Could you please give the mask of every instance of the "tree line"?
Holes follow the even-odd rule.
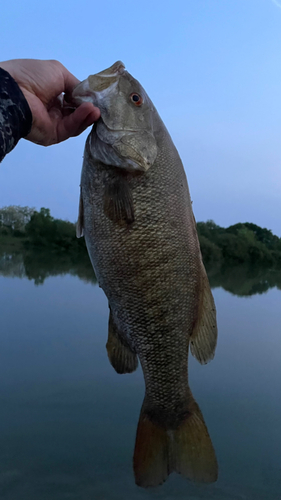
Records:
[[[224,263],[229,264],[240,264],[245,263],[253,265],[259,264],[269,267],[281,268],[281,239],[272,233],[272,231],[247,222],[243,223],[238,223],[227,228],[220,227],[211,220],[204,222],[198,222],[197,228],[203,259],[206,264]]]
[[[197,222],[197,229],[204,263],[208,267],[216,265],[232,265],[247,264],[254,265],[258,264],[268,267],[281,268],[281,239],[275,235],[269,230],[248,222],[235,224],[226,228],[219,226],[211,219],[206,222]],[[68,253],[86,253],[86,248],[84,238],[76,239],[76,224],[52,217],[48,208],[42,208],[38,212],[34,208],[11,206],[0,209],[0,245],[8,238],[13,239],[17,238],[25,248],[31,247],[49,249],[53,251],[62,251]]]
[[[52,217],[49,209],[42,207],[39,212],[34,209],[28,209],[28,207],[12,206],[0,209],[0,244],[5,242],[5,235],[11,242],[11,238],[17,238],[19,245],[25,248],[36,247],[39,249],[49,248],[53,251],[62,251],[70,253],[86,252],[86,246],[83,238],[76,239],[76,224]]]

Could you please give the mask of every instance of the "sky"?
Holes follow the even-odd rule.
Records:
[[[58,59],[80,80],[108,67],[118,60],[122,60],[131,74],[138,79],[152,100],[170,133],[183,161],[193,202],[193,209],[197,221],[213,220],[224,227],[240,222],[251,222],[271,230],[280,237],[281,233],[281,1],[272,0],[144,0],[137,2],[123,0],[83,1],[68,0],[41,2],[37,0],[12,0],[1,5],[1,60],[19,58]],[[89,129],[81,135],[58,145],[45,148],[22,140],[0,165],[0,206],[15,205],[50,208],[54,217],[76,221],[78,210],[79,187],[83,150]]]

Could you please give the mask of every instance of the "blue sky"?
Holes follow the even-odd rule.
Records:
[[[58,59],[81,80],[121,59],[130,73],[140,81],[156,106],[171,135],[183,161],[189,184],[195,216],[198,221],[212,219],[219,225],[227,226],[238,222],[249,221],[270,229],[281,237],[281,1],[271,0],[221,0],[149,1],[135,2],[123,0],[80,2],[69,0],[41,2],[30,0],[23,2],[17,0],[1,5],[1,59],[21,58]],[[87,132],[60,145],[44,148],[22,140],[14,151],[5,158],[0,167],[0,206],[13,204],[50,208],[53,216],[75,221],[77,217],[80,172],[84,145]]]

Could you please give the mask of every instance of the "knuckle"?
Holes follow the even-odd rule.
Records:
[[[49,60],[49,63],[58,68],[62,68],[63,67],[62,62],[61,64],[58,60],[54,59],[50,59],[52,60]]]

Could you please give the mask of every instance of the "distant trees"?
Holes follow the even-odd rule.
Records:
[[[35,210],[34,208],[24,207],[12,205],[11,206],[7,206],[0,209],[0,227],[8,227],[14,230],[24,231],[26,225],[30,220],[31,217]]]
[[[255,264],[259,263],[268,266],[281,266],[281,239],[274,235],[270,230],[263,228],[251,223],[239,223],[231,226],[225,229],[217,225],[212,220],[205,222],[198,222],[197,227],[202,255],[205,263],[212,263],[222,261],[229,263],[237,264],[244,263]]]
[[[205,222],[197,222],[197,228],[204,264],[209,268],[214,266],[247,264],[252,265],[256,264],[281,269],[281,238],[273,235],[271,231],[248,222],[235,224],[227,228],[219,227],[212,219]],[[74,260],[77,253],[87,255],[84,237],[77,240],[75,224],[52,217],[49,209],[43,207],[38,211],[28,207],[11,206],[0,209],[0,244],[11,240],[16,241],[15,236],[24,236],[23,242],[26,247],[33,247],[51,250],[53,252],[63,252],[71,254]]]
[[[38,212],[34,208],[15,206],[9,206],[0,209],[0,245],[5,246],[9,245],[20,249],[29,247],[46,248],[56,252],[61,251],[75,254],[76,252],[87,254],[84,238],[76,239],[76,228],[74,223],[52,217],[49,209],[42,207]],[[20,240],[13,237],[21,237]]]
[[[34,212],[25,227],[26,234],[29,244],[40,247],[49,247],[54,249],[58,249],[66,251],[71,251],[86,250],[85,246],[84,239],[76,239],[76,226],[71,222],[53,218],[50,213],[50,210],[46,208],[41,208],[39,212],[35,211]]]

